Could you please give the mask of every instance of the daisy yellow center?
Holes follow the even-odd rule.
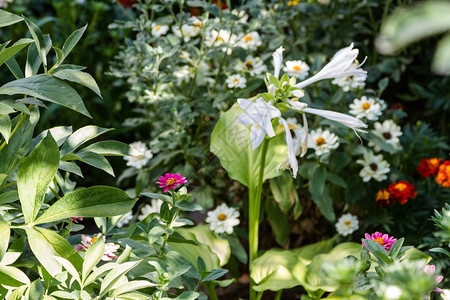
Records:
[[[218,36],[216,39],[217,41],[221,41],[224,42],[224,39],[222,37]]]
[[[252,39],[252,37],[247,35],[247,36],[244,37],[245,42],[250,42]]]
[[[162,28],[158,25],[154,26],[155,31],[156,30],[160,30],[158,29]]]
[[[296,71],[300,71],[301,67],[300,69],[300,66],[297,66],[297,65],[292,68]]]
[[[371,104],[369,103],[363,103],[362,106],[364,110],[368,110],[371,106]]]
[[[398,191],[403,192],[407,187],[407,185],[403,183],[397,183],[399,184],[395,184],[397,185],[395,186]]]
[[[347,220],[349,221],[344,221],[344,225],[347,226],[347,227],[351,225],[351,221]]]
[[[382,134],[383,136],[386,140],[390,140],[392,137],[390,133],[389,132],[385,132]]]
[[[168,180],[167,178],[166,184],[169,185],[173,185],[175,183],[175,179],[173,178],[169,178]]]
[[[383,246],[385,243],[384,239],[381,237],[379,238],[377,238],[373,239],[373,240]]]
[[[234,80],[233,78],[233,83],[236,83],[240,81],[238,80],[240,79],[236,78]]]
[[[202,25],[202,23],[200,22],[195,22],[194,25],[198,27],[201,27]]]
[[[222,214],[219,214],[217,218],[219,221],[223,221],[227,219],[227,216],[225,214],[221,213]]]
[[[322,137],[318,137],[320,138],[317,138],[316,142],[316,146],[321,146],[325,144],[325,139]]]
[[[249,69],[252,69],[253,67],[253,65],[251,61],[247,61],[246,63],[246,67]]]
[[[298,3],[298,1],[294,0],[293,1],[289,1],[288,4],[288,6],[296,6]]]
[[[92,244],[96,242],[98,238],[99,237],[94,237],[93,239],[92,237],[91,244]]]

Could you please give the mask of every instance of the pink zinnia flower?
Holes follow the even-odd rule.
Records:
[[[383,234],[379,232],[376,232],[371,235],[370,235],[367,233],[365,234],[365,238],[368,239],[372,240],[378,243],[383,246],[386,250],[388,252],[389,252],[393,245],[393,244],[398,240],[393,237],[389,237],[387,234]],[[364,248],[365,246],[364,241],[363,244]]]
[[[442,275],[434,276],[435,272],[435,266],[433,265],[426,265],[424,269],[424,273],[430,276],[433,276],[435,280],[436,284],[438,284],[442,281],[444,277]],[[439,288],[435,288],[434,291],[439,292],[443,292],[443,290]]]
[[[74,223],[78,223],[78,222],[83,220],[83,217],[70,217],[68,218],[74,222]]]
[[[170,189],[174,189],[179,185],[183,184],[187,182],[186,178],[181,176],[181,174],[174,174],[166,173],[165,176],[161,176],[157,182],[156,183],[160,184],[159,188],[164,188],[164,192],[166,192]]]
[[[105,247],[104,252],[102,259],[104,261],[111,261],[112,259],[119,258],[115,254],[120,247],[120,245],[112,243],[105,243]],[[85,235],[81,234],[81,244],[78,244],[73,247],[78,251],[87,250],[89,246],[95,242],[100,236],[96,236],[92,238],[92,237]],[[105,242],[106,240],[105,236],[101,236]]]

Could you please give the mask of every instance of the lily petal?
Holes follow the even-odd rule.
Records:
[[[280,117],[279,122],[284,126],[285,130],[285,137],[288,149],[288,158],[290,166],[292,169],[292,173],[293,178],[296,178],[298,171],[298,162],[296,158],[295,152],[295,148],[294,146],[292,137],[288,124],[285,119],[284,119]]]
[[[281,68],[283,57],[283,53],[284,49],[281,45],[273,54],[274,66],[274,77],[279,78],[279,75]]]
[[[354,117],[345,114],[327,110],[316,109],[312,108],[305,108],[303,111],[307,113],[315,114],[342,124],[357,131],[366,132],[366,131],[360,129],[363,128],[367,128],[368,126],[360,120]]]

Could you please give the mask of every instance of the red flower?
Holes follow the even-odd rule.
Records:
[[[383,208],[387,208],[393,201],[393,200],[389,191],[387,190],[389,189],[381,189],[376,193],[375,200],[377,205]]]
[[[393,201],[398,202],[401,204],[405,204],[408,200],[416,197],[417,193],[415,188],[414,185],[405,181],[399,181],[399,182],[391,184],[388,189],[389,192]]]
[[[442,163],[442,159],[436,158],[427,159],[423,158],[417,169],[418,173],[424,177],[427,178],[437,172],[441,163]]]
[[[450,186],[450,161],[444,161],[439,167],[438,172],[436,178],[437,183],[444,187],[449,188]]]
[[[179,185],[183,184],[187,182],[186,178],[181,176],[181,174],[174,174],[166,173],[165,176],[161,176],[157,182],[156,183],[160,184],[159,188],[164,188],[164,192],[166,192],[170,189],[174,189]]]
[[[135,1],[137,0],[118,0],[118,2],[122,5],[126,7],[130,7],[137,2]]]

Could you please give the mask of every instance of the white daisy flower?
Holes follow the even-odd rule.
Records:
[[[365,85],[366,76],[360,76],[356,75],[354,76],[338,77],[333,80],[332,83],[339,86],[343,89],[343,91],[347,92],[350,90],[358,89],[364,87]]]
[[[145,219],[146,217],[152,213],[159,213],[160,211],[161,206],[163,202],[162,200],[156,199],[152,199],[151,202],[151,204],[147,204],[142,207],[141,209],[141,213],[138,217],[138,220],[141,221]]]
[[[203,25],[202,21],[197,18],[193,17],[192,17],[188,19],[189,24],[183,24],[181,27],[181,32],[179,27],[174,27],[173,30],[174,34],[179,37],[184,39],[185,42],[189,41],[192,38],[200,34]]]
[[[164,35],[168,32],[169,28],[169,26],[165,25],[154,24],[152,27],[152,31],[151,32],[152,36],[156,37],[160,37]]]
[[[235,68],[237,71],[243,72],[247,72],[252,76],[258,75],[267,72],[267,68],[264,64],[262,60],[258,57],[255,58],[251,56],[247,56],[244,62],[240,60],[238,60],[238,61]]]
[[[335,224],[337,232],[343,236],[347,236],[355,231],[359,228],[359,222],[356,216],[351,215],[353,214],[348,213],[343,215],[342,215],[336,224]]]
[[[125,156],[123,159],[127,161],[126,165],[129,166],[133,167],[137,169],[142,169],[153,156],[151,150],[147,148],[146,144],[140,141],[132,143],[129,145],[136,150],[140,154],[133,156]]]
[[[247,24],[247,23],[249,16],[246,12],[245,10],[239,11],[235,9],[233,9],[230,13],[239,18],[238,22],[242,24]]]
[[[334,149],[338,148],[339,145],[337,136],[328,130],[322,130],[320,127],[319,129],[311,131],[308,138],[308,148],[314,149],[317,156],[327,153]]]
[[[306,63],[300,60],[295,60],[297,61],[286,61],[285,64],[286,66],[282,70],[290,76],[296,76],[299,80],[303,80],[308,74],[310,68],[309,67]]]
[[[177,82],[178,84],[182,84],[184,82],[188,82],[191,77],[192,79],[193,75],[193,71],[191,67],[187,65],[185,65],[180,68],[176,70],[172,73],[173,76],[177,78]]]
[[[233,227],[239,224],[239,219],[240,213],[234,208],[229,207],[225,204],[222,204],[214,210],[207,213],[207,217],[205,221],[210,224],[210,230],[219,233],[224,233],[233,234]]]
[[[363,180],[365,182],[371,181],[369,180],[374,179],[379,182],[387,179],[387,175],[390,171],[390,164],[384,160],[381,154],[375,156],[372,151],[367,151],[369,152],[364,153],[363,158],[356,161],[356,163],[360,164],[364,167],[360,172],[360,176]]]
[[[256,50],[258,47],[262,45],[262,42],[258,32],[250,32],[242,37],[237,44],[239,46],[244,49],[249,50]]]
[[[381,105],[373,98],[369,98],[365,96],[363,96],[359,99],[355,98],[352,104],[350,104],[350,113],[360,119],[365,118],[373,121],[378,119],[378,118],[382,113]]]
[[[446,289],[442,291],[441,296],[443,300],[450,300],[450,290],[448,289]]]
[[[228,86],[228,88],[245,88],[246,86],[246,79],[240,75],[239,74],[235,74],[230,76],[226,79],[226,82]]]
[[[374,125],[375,130],[370,131],[375,135],[376,135],[382,139],[387,143],[392,145],[397,151],[402,149],[399,138],[402,134],[401,127],[396,124],[393,120],[385,120],[383,123],[375,122]],[[379,152],[382,149],[376,145],[372,142],[369,142],[369,146],[374,147],[375,151]]]
[[[220,46],[221,44],[226,43],[234,44],[236,41],[236,35],[232,34],[228,30],[222,29],[218,31],[213,29],[214,30],[209,31],[206,33],[205,42],[208,47],[216,46]]]
[[[120,218],[119,222],[117,222],[116,227],[121,228],[125,225],[129,223],[133,217],[132,211],[129,211]]]

